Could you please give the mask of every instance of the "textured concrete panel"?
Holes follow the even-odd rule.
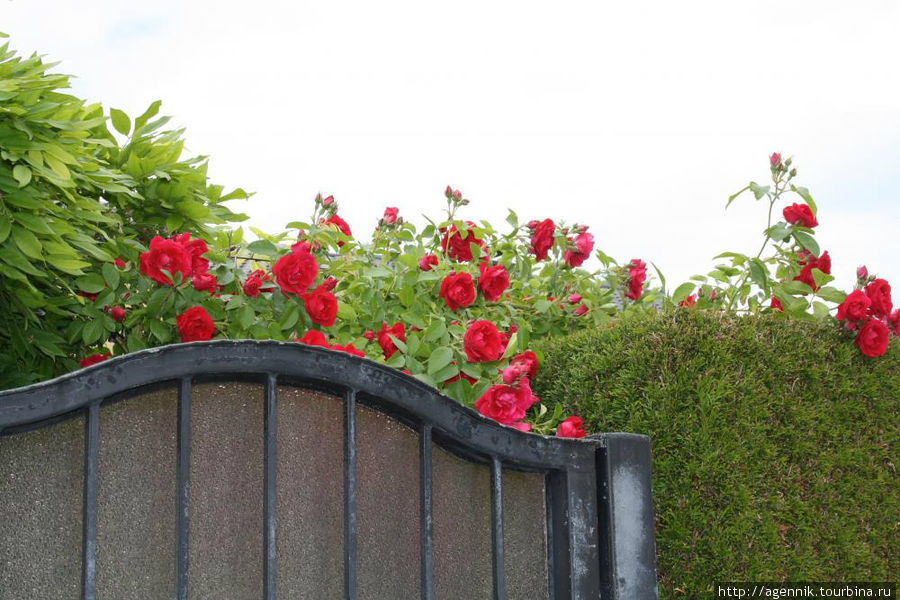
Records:
[[[207,383],[193,386],[191,471],[189,560],[189,595],[191,599],[204,600],[219,598],[231,600],[258,600],[262,591],[263,539],[263,464],[264,385],[249,383]]]
[[[547,548],[545,476],[541,474],[503,471],[504,544],[504,558],[506,591],[508,600],[524,600],[545,599],[549,597],[547,574]]]
[[[82,525],[85,417],[79,417],[34,431],[0,437],[0,585],[0,600],[74,600],[80,598],[82,565]]]
[[[343,597],[344,575],[343,552],[343,416],[344,406],[341,398],[295,387],[279,386],[277,397],[278,411],[277,522],[278,582],[277,589],[279,597],[300,600],[315,600]]]
[[[175,552],[177,427],[177,388],[171,387],[129,398],[102,408],[100,418],[98,485],[97,596],[101,600],[144,600],[148,598],[169,598],[174,596]]]
[[[433,450],[433,512],[435,575],[435,591],[437,600],[490,600],[492,596],[492,556],[491,533],[490,474],[488,466],[465,461],[435,446]]]
[[[419,434],[399,422],[371,409],[359,406],[357,419],[358,533],[358,587],[360,600],[379,600],[387,598],[394,600],[417,600],[421,591],[420,543]]]

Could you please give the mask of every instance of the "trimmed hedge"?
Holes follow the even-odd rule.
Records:
[[[582,416],[589,431],[629,431],[652,436],[660,598],[706,597],[715,581],[890,581],[900,572],[900,501],[897,459],[900,405],[900,343],[894,337],[885,356],[868,360],[853,346],[852,337],[832,323],[817,325],[770,316],[733,317],[695,309],[620,318],[613,326],[547,342],[541,348],[546,358],[533,387],[544,401],[563,403],[569,413]]]

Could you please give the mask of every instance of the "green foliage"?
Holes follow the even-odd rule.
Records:
[[[221,186],[207,185],[205,158],[182,159],[181,131],[161,131],[167,117],[152,120],[159,108],[159,101],[133,122],[123,111],[111,110],[112,125],[121,135],[131,134],[122,145],[107,127],[107,118],[100,104],[90,104],[62,91],[69,86],[68,76],[47,72],[54,65],[44,64],[37,55],[22,59],[4,44],[0,48],[0,348],[0,386],[19,385],[76,367],[71,347],[77,339],[103,337],[94,324],[84,336],[82,329],[88,322],[103,318],[78,295],[76,281],[101,272],[102,265],[126,254],[136,255],[152,234],[185,226],[207,237],[215,225],[244,218],[221,204],[226,200],[247,197],[241,189],[223,196]]]
[[[896,542],[900,501],[897,494],[897,451],[900,438],[900,340],[893,339],[887,353],[877,360],[864,357],[849,343],[853,336],[834,323],[805,323],[770,315],[736,317],[708,311],[682,310],[656,315],[634,315],[616,320],[616,325],[544,342],[545,360],[534,387],[545,402],[562,402],[570,413],[581,415],[590,431],[628,431],[651,435],[661,598],[705,598],[714,581],[889,581],[900,571]]]

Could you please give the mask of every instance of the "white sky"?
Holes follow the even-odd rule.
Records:
[[[137,115],[156,98],[186,131],[190,152],[210,155],[213,181],[256,191],[254,199],[234,207],[251,215],[251,224],[276,232],[288,221],[308,216],[315,193],[334,194],[355,233],[368,234],[386,205],[397,206],[408,220],[440,212],[447,183],[462,190],[472,202],[466,215],[501,224],[509,206],[524,220],[547,217],[590,224],[599,248],[623,261],[637,256],[660,265],[672,288],[692,274],[708,272],[719,251],[757,252],[766,209],[748,196],[725,212],[726,197],[750,181],[768,178],[767,155],[776,150],[795,157],[799,184],[809,186],[819,206],[818,242],[831,253],[839,285],[850,288],[858,263],[892,280],[900,304],[900,4],[895,1],[689,2],[378,1],[265,2],[0,0],[0,26],[15,49],[63,61],[57,70],[76,75],[75,93]]]

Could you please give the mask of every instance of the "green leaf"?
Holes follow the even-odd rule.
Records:
[[[445,347],[439,347],[433,351],[429,357],[427,367],[427,371],[429,375],[433,375],[451,363],[454,355],[452,349]]]
[[[21,251],[28,257],[38,259],[42,258],[42,246],[40,242],[34,234],[27,230],[13,225],[12,232],[12,238]]]
[[[20,188],[24,187],[31,181],[32,177],[32,172],[30,168],[24,165],[16,165],[13,169],[13,175],[14,179],[18,182]]]
[[[846,294],[843,292],[833,287],[828,286],[822,287],[815,293],[825,301],[841,304],[846,298]],[[815,273],[813,273],[813,274],[815,278]]]
[[[456,365],[450,364],[434,373],[429,373],[435,381],[442,382],[447,380],[458,375],[459,373],[459,367]]]
[[[768,294],[769,281],[768,280],[767,269],[764,263],[759,258],[752,258],[749,264],[749,267],[751,280],[761,287]]]
[[[0,243],[4,242],[10,234],[12,225],[9,219],[4,218],[0,220]]]
[[[131,120],[125,112],[111,107],[110,112],[111,121],[114,127],[121,135],[128,135],[131,129]]]
[[[82,331],[82,341],[87,345],[91,345],[99,341],[105,333],[102,321],[99,319],[92,319],[86,323]]]
[[[793,235],[798,244],[816,256],[818,256],[820,252],[819,246],[813,236],[806,232],[798,230],[793,231]]]
[[[120,274],[118,269],[113,263],[105,263],[102,267],[102,271],[103,277],[110,289],[114,290],[118,287],[120,280]]]
[[[83,274],[82,268],[83,269],[91,266],[90,263],[83,261],[70,258],[66,256],[51,254],[46,257],[46,261],[51,265],[57,269],[68,274],[78,276]]]
[[[157,338],[162,344],[168,341],[170,337],[170,332],[169,328],[166,324],[159,320],[151,319],[146,324],[153,336]]]
[[[806,187],[794,187],[792,184],[792,190],[802,197],[810,207],[811,210],[814,216],[817,215],[817,206],[812,197],[809,191]]]
[[[161,105],[161,100],[156,100],[149,106],[143,114],[136,118],[134,124],[136,132],[142,128],[147,122],[157,114]]]
[[[106,286],[102,277],[95,273],[93,273],[76,279],[75,284],[79,289],[88,293],[96,294],[104,290]]]
[[[279,251],[276,245],[267,240],[257,240],[247,244],[247,249],[254,254],[260,254],[260,255],[273,257],[279,254]]]
[[[748,190],[750,186],[748,185],[743,188],[737,192],[728,197],[728,200],[726,204],[726,210],[735,199],[740,196],[743,192]]]
[[[407,352],[407,347],[405,343],[394,335],[389,335],[390,339],[392,340],[396,347],[400,349],[404,354]]]
[[[751,182],[748,187],[753,193],[757,201],[758,200],[764,197],[770,191],[770,186],[762,186],[753,182]]]
[[[246,305],[238,309],[234,318],[241,328],[246,330],[252,325],[255,319],[255,313],[252,307],[248,305]]]
[[[822,302],[816,300],[813,304],[813,311],[816,318],[822,320],[830,316],[830,312],[828,306]]]
[[[821,271],[821,270],[817,268],[813,268],[811,271],[812,276],[817,288],[829,283],[834,280],[834,277]]]
[[[517,342],[518,338],[518,333],[513,333],[509,339],[504,353],[502,357],[503,359],[511,357],[512,355],[516,353],[518,344]]]
[[[674,292],[672,296],[672,300],[674,303],[678,303],[684,300],[692,293],[696,286],[693,282],[687,282],[680,285]]]
[[[424,335],[427,342],[433,342],[443,337],[447,331],[446,326],[442,320],[436,320],[425,329]]]
[[[337,317],[343,321],[347,321],[352,323],[356,321],[358,317],[356,311],[350,303],[343,301],[338,302]]]
[[[552,306],[552,302],[546,299],[542,299],[535,302],[535,309],[540,313],[544,313]]]
[[[289,330],[295,326],[300,316],[300,311],[298,305],[292,302],[288,303],[282,316],[278,323],[281,330],[285,331]]]
[[[208,207],[198,202],[191,200],[185,200],[175,204],[176,210],[181,214],[193,220],[197,220],[202,219],[208,216],[210,212]]]
[[[15,221],[32,231],[39,234],[52,235],[55,233],[48,224],[46,218],[42,218],[32,214],[19,212],[17,212],[12,214]]]

